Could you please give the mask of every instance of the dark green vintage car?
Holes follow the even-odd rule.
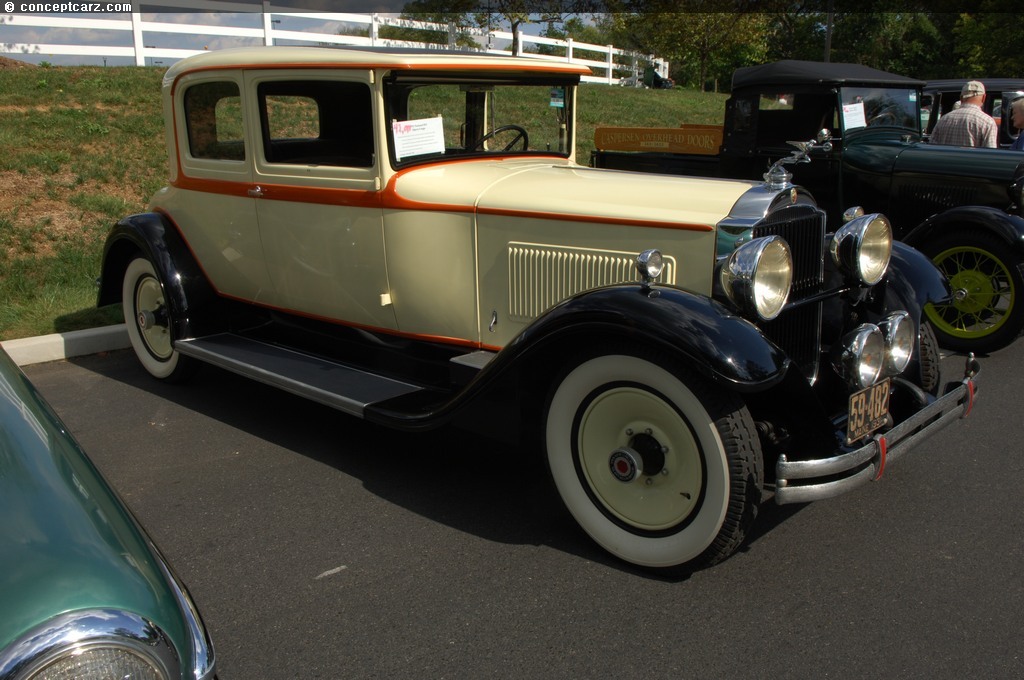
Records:
[[[1022,191],[1024,187],[1024,153],[995,149],[965,148],[930,144],[922,133],[922,82],[853,64],[832,64],[812,62],[782,62],[739,70],[734,74],[731,107],[736,121],[745,107],[756,119],[752,132],[771,122],[780,125],[773,145],[764,130],[757,132],[759,156],[783,154],[787,140],[807,138],[801,130],[827,128],[834,134],[830,148],[811,152],[812,163],[790,166],[795,182],[804,184],[824,206],[861,205],[868,211],[885,211],[899,239],[924,252],[949,279],[954,297],[946,304],[929,306],[926,310],[941,344],[951,349],[985,353],[1003,347],[1020,335],[1024,325],[1024,221],[1022,217]],[[782,94],[789,94],[786,108],[773,110],[768,102]]]
[[[12,359],[0,348],[0,680],[93,679],[119,678],[200,680],[214,677],[214,651],[194,603],[149,537]]]

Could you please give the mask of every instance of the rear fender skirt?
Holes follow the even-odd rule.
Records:
[[[1000,209],[984,206],[963,206],[950,209],[929,218],[905,235],[903,241],[911,246],[918,247],[930,239],[954,229],[959,230],[971,229],[987,231],[1005,242],[1008,248],[1018,257],[1024,257],[1024,218],[1017,215],[1011,215]]]
[[[218,314],[200,313],[214,304],[218,298],[177,229],[167,217],[158,213],[142,213],[123,218],[111,230],[105,243],[97,303],[98,307],[121,302],[122,281],[127,265],[136,254],[141,253],[151,261],[164,289],[165,298],[175,321],[173,338],[187,338],[222,330],[217,323]]]

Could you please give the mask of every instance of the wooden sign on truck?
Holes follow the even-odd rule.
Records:
[[[677,128],[647,127],[596,127],[594,141],[597,149],[616,151],[635,151],[702,154],[713,155],[718,153],[722,142],[723,127],[714,125],[684,125]]]

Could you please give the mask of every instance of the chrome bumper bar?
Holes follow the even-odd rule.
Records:
[[[904,421],[885,432],[874,436],[863,447],[829,458],[801,461],[791,461],[781,454],[776,466],[776,485],[775,500],[776,504],[802,503],[838,496],[871,481],[879,479],[887,465],[954,421],[967,416],[972,407],[976,388],[973,378],[978,374],[978,364],[971,355],[968,359],[964,379],[951,390]],[[824,480],[816,483],[812,480]]]

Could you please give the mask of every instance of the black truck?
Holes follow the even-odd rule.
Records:
[[[600,129],[590,164],[596,167],[700,176],[791,182],[809,189],[832,220],[841,219],[845,206],[858,205],[868,212],[883,212],[891,219],[896,237],[928,255],[949,280],[953,294],[947,304],[930,305],[926,311],[942,345],[953,350],[986,353],[1010,344],[1024,329],[1024,217],[1024,153],[1000,149],[962,148],[929,144],[922,130],[922,81],[855,64],[785,60],[735,71],[718,148],[688,153],[654,150],[658,144],[642,143],[637,151],[602,148]]]

